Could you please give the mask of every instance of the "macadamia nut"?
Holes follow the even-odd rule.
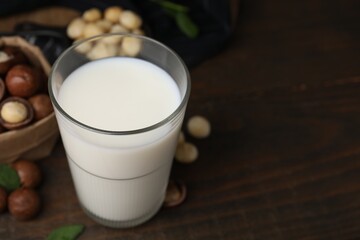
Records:
[[[194,137],[199,138],[205,138],[209,136],[211,131],[211,129],[210,122],[204,117],[197,115],[199,116],[194,116],[190,118],[187,124],[187,128],[189,133],[190,134]]]
[[[116,6],[112,6],[105,9],[104,13],[104,17],[107,21],[108,20],[113,23],[117,23],[119,20],[120,14],[122,13],[123,9],[120,7]]]
[[[118,51],[116,46],[112,45],[109,45],[105,43],[100,41],[101,42],[97,42],[87,55],[90,59],[94,60],[103,58],[115,56],[116,55]]]
[[[92,9],[89,9],[84,12],[82,16],[85,21],[90,22],[94,22],[100,19],[101,19],[102,15],[101,16],[101,11],[99,9],[95,8],[90,8]]]
[[[186,185],[182,182],[180,181],[170,180],[167,186],[166,191],[166,192],[163,204],[164,207],[174,207],[179,205],[184,202],[185,199],[187,195],[187,190]]]
[[[80,38],[83,34],[86,23],[85,22],[82,18],[77,18],[73,20],[72,20],[68,26],[67,29],[67,33],[68,37],[73,38],[71,39],[76,39]]]
[[[19,160],[12,164],[12,166],[16,171],[20,179],[20,181],[23,187],[36,188],[40,183],[42,178],[42,174],[40,169],[36,163],[28,160]]]
[[[93,46],[92,42],[84,42],[82,43],[77,46],[76,46],[75,50],[80,53],[85,54],[89,52],[92,48]]]
[[[140,27],[142,24],[142,19],[137,14],[132,11],[128,10],[124,10],[126,11],[123,11],[119,18],[119,22],[125,27],[129,29],[135,29],[140,28]]]
[[[139,35],[145,35],[144,31],[140,29],[135,29],[131,32],[134,34]]]
[[[5,62],[9,60],[10,58],[10,56],[6,53],[4,51],[0,51],[0,62]]]
[[[102,12],[96,8],[89,9],[83,12],[82,16],[71,21],[67,28],[67,36],[76,41],[92,37],[106,33],[131,33],[139,35],[145,35],[144,31],[141,29],[142,21],[141,17],[131,10],[123,10],[123,8],[119,6],[112,6],[107,8]],[[142,46],[141,40],[130,37],[125,37],[119,34],[113,35],[114,36],[109,36],[99,39],[98,43],[89,42],[78,45],[76,49],[79,53],[85,54],[88,58],[93,59],[115,56],[128,56],[132,57],[138,55]]]
[[[39,194],[34,190],[30,188],[20,188],[15,190],[9,195],[8,200],[8,206],[10,214],[16,219],[22,221],[30,220],[31,219],[35,217],[38,213],[40,209],[40,206],[41,202]]]
[[[193,144],[188,142],[184,142],[186,143],[178,144],[175,155],[175,159],[180,162],[183,163],[191,163],[195,161],[198,157],[199,153],[197,147]]]
[[[110,31],[111,27],[112,27],[112,23],[109,21],[105,19],[101,19],[97,21],[96,20],[95,24],[100,27],[103,31],[103,32],[107,32]]]
[[[68,37],[74,40],[78,40],[91,37],[102,34],[107,33],[125,33],[130,32],[134,34],[141,35],[145,35],[144,31],[140,28],[142,24],[142,19],[139,15],[134,12],[130,10],[123,10],[123,8],[119,6],[112,6],[107,8],[102,12],[96,8],[92,8],[84,11],[81,17],[76,18],[70,22],[67,28],[67,33]],[[120,43],[119,38],[106,38],[107,43],[116,44]]]
[[[140,39],[132,37],[124,37],[122,43],[122,48],[124,53],[128,56],[135,56],[140,52],[142,43]]]
[[[99,35],[104,33],[103,29],[99,27],[99,26],[94,23],[89,23],[85,25],[83,35],[84,38],[89,38],[94,36]]]
[[[0,113],[3,120],[9,123],[18,123],[24,121],[26,118],[28,113],[25,105],[19,102],[8,102],[3,105],[3,106]]]
[[[114,25],[113,25],[110,30],[110,33],[128,33],[129,31],[129,30],[122,26],[118,24]]]
[[[52,113],[53,111],[53,107],[50,98],[47,94],[36,94],[28,99],[34,111],[34,116],[35,120],[40,120],[46,117]]]
[[[121,41],[122,37],[122,36],[117,35],[115,36],[109,36],[105,38],[102,39],[102,41],[108,44],[117,44]],[[113,25],[110,30],[109,33],[127,33],[128,31],[127,29],[122,26],[118,24],[114,25]]]

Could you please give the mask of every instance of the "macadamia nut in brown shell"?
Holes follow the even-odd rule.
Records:
[[[8,207],[9,211],[14,218],[18,220],[24,221],[29,220],[35,217],[38,213],[40,209],[40,198],[38,194],[35,190],[28,188],[19,188],[11,193],[8,198]]]
[[[25,55],[18,47],[9,46],[5,46],[1,49],[0,50],[0,74],[6,74],[8,70],[12,67],[17,64],[25,63],[28,61],[26,56]]]
[[[29,97],[35,94],[39,87],[40,81],[39,82],[39,77],[37,71],[33,68],[27,65],[21,64],[17,65],[16,65],[10,69],[6,75],[5,82],[8,91],[12,96],[25,97]]]
[[[40,169],[36,163],[26,160],[18,160],[12,164],[12,166],[16,171],[20,179],[21,185],[24,187],[35,188],[40,184],[42,177],[42,175]]]
[[[53,107],[49,96],[45,94],[37,94],[28,99],[33,108],[34,112],[34,116],[35,120],[39,120],[44,118],[53,112]]]

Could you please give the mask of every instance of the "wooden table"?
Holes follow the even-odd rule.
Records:
[[[356,0],[319,0],[289,1],[243,0],[241,6],[240,17],[233,37],[226,48],[218,55],[191,70],[193,88],[186,119],[195,114],[201,114],[209,118],[212,124],[212,133],[210,138],[202,140],[187,138],[198,146],[200,153],[198,161],[189,165],[174,163],[172,177],[183,180],[188,188],[188,197],[183,204],[175,208],[163,209],[150,221],[139,227],[123,230],[106,228],[95,223],[82,212],[77,201],[61,140],[56,146],[51,156],[39,162],[46,178],[40,189],[43,201],[42,211],[36,219],[28,222],[17,222],[7,214],[0,215],[0,239],[44,239],[53,228],[67,224],[80,223],[87,227],[79,239],[153,239],[162,240],[221,239],[248,240],[267,239],[360,239],[360,13],[360,2]]]

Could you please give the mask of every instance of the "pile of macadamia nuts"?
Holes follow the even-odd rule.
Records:
[[[15,170],[18,177],[20,181],[20,186],[14,190],[8,191],[4,188],[0,186],[0,213],[4,212],[8,209],[9,213],[17,220],[22,221],[26,221],[34,218],[38,214],[41,207],[41,201],[40,196],[36,189],[41,182],[42,178],[42,174],[40,169],[36,163],[31,161],[25,160],[19,160],[9,165],[11,168]]]
[[[185,139],[185,135],[183,131],[181,131],[179,137],[177,147],[175,155],[175,159],[179,162],[184,163],[191,163],[195,161],[198,157],[199,153],[198,148],[193,143],[189,142]],[[204,117],[200,115],[195,115],[188,119],[185,127],[188,133],[193,137],[198,139],[202,139],[207,138],[210,134],[211,130],[211,126],[209,120]]]
[[[195,144],[188,141],[185,137],[185,131],[181,131],[178,140],[175,156],[175,160],[180,163],[187,164],[192,163],[198,159],[199,153],[198,149]],[[185,183],[181,181],[177,180],[171,179],[167,186],[166,193],[163,205],[165,207],[174,207],[179,205],[185,201],[187,193],[187,189]],[[194,115],[188,119],[184,127],[186,131],[191,137],[199,139],[203,139],[209,137],[211,130],[211,126],[209,120],[203,116],[199,115]]]
[[[10,130],[20,129],[44,118],[54,111],[49,97],[47,93],[46,79],[46,75],[40,67],[36,67],[31,64],[29,60],[19,47],[7,46],[0,47],[0,134]]]
[[[92,8],[85,11],[83,13],[80,17],[74,19],[67,25],[67,36],[76,42],[76,41],[107,33],[130,33],[138,35],[144,35],[144,31],[142,29],[143,19],[137,14],[130,10],[126,10],[119,6],[111,6],[102,11],[96,8]],[[81,53],[85,54],[88,58],[93,60],[105,57],[118,56],[136,56],[140,50],[141,46],[141,42],[135,38],[131,37],[123,37],[116,36],[112,37],[107,37],[95,42],[89,43],[91,42],[84,43],[76,49]]]

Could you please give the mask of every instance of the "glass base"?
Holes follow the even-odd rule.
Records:
[[[87,215],[96,222],[104,226],[112,228],[128,228],[137,226],[151,219],[160,209],[162,205],[163,201],[160,201],[158,205],[149,212],[143,216],[139,218],[125,221],[121,221],[105,219],[93,213],[87,209],[80,203],[81,206],[86,215]]]

